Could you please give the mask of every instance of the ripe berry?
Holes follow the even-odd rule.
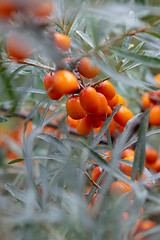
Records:
[[[158,153],[155,149],[151,148],[146,148],[146,163],[152,164],[153,163],[158,159]]]
[[[58,92],[56,88],[55,90],[54,83],[54,77],[53,79],[54,74],[53,72],[51,73],[47,73],[44,78],[44,85],[47,92],[49,89],[49,92],[47,93],[49,97],[53,100],[57,100],[61,98],[63,95],[64,94],[60,94],[59,91]]]
[[[94,182],[96,182],[99,177],[103,171],[99,166],[97,166],[92,170],[91,177]]]
[[[123,126],[125,126],[128,121],[134,116],[130,109],[126,108],[128,107],[122,106],[119,111],[115,114],[114,118],[116,121],[118,123]]]
[[[23,34],[17,33],[14,32],[14,33],[9,34],[6,41],[6,49],[8,57],[12,58],[17,61],[23,60],[29,57],[29,56],[31,52],[31,46],[24,36]]]
[[[122,154],[121,158],[123,159],[127,157],[133,156],[134,158],[135,152],[135,151],[131,149],[128,148],[126,149],[122,152]]]
[[[39,18],[45,18],[49,16],[52,12],[53,10],[53,6],[52,2],[40,2],[34,9],[34,15]]]
[[[145,93],[141,98],[142,104],[145,108],[149,108],[151,105],[152,104],[149,97],[149,93]]]
[[[127,166],[127,165],[121,163],[119,167],[122,172],[128,176],[131,176],[132,171],[132,167],[131,166]],[[132,156],[128,156],[123,159],[125,159],[130,161],[131,162],[135,161],[134,160],[134,156],[130,155]]]
[[[66,121],[71,127],[76,128],[78,121],[78,120],[73,119],[69,116],[67,116]]]
[[[77,92],[79,88],[78,84],[78,80],[77,79],[73,73],[67,70],[60,70],[56,72],[55,73],[53,77],[54,84],[55,88],[59,93],[63,95],[64,94],[69,94]]]
[[[98,110],[100,106],[100,98],[98,94],[94,88],[89,86],[85,88],[86,89],[81,90],[80,95],[80,102],[82,106],[87,113],[93,114],[98,111]]]
[[[106,80],[107,81],[102,82],[95,87],[96,91],[97,91],[103,94],[106,98],[108,100],[112,99],[115,95],[116,93],[116,91],[114,87],[110,82]]]
[[[110,189],[111,194],[113,194],[117,196],[119,196],[125,193],[132,191],[132,189],[130,185],[120,180],[117,181],[112,183]]]
[[[69,116],[73,119],[79,119],[83,118],[86,114],[86,112],[83,108],[80,102],[79,97],[80,96],[71,96],[73,97],[69,97],[66,102],[66,109]]]
[[[149,123],[154,126],[160,126],[160,105],[155,105],[153,106],[152,106],[149,119]]]
[[[116,107],[117,106],[119,101],[118,94],[116,93],[112,99],[108,100],[108,105],[112,108]]]
[[[77,126],[77,130],[78,134],[86,136],[87,135],[91,132],[92,128],[92,121],[91,117],[87,114],[86,113],[85,117],[79,120],[78,121]]]
[[[78,68],[79,73],[83,75],[84,77],[89,78],[93,78],[98,75],[99,71],[99,68],[92,65],[92,62],[87,57],[83,57],[80,61],[80,63],[77,68]]]
[[[98,94],[100,100],[100,104],[98,110],[91,114],[94,116],[98,116],[97,117],[103,116],[107,113],[108,109],[108,104],[107,100],[103,94],[99,93]]]
[[[11,0],[7,0],[3,1],[5,0],[0,0],[0,19],[3,18],[1,19],[6,19],[12,16],[13,13],[16,9],[14,2]]]
[[[54,32],[54,41],[55,45],[63,51],[68,51],[70,47],[71,43],[69,38],[67,38],[69,37],[61,33],[56,32],[55,34]]]

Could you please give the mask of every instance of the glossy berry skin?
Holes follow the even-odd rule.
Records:
[[[118,105],[119,101],[118,94],[116,93],[112,99],[108,100],[108,104],[112,109],[116,107]]]
[[[135,152],[135,151],[131,149],[128,148],[126,149],[122,152],[122,154],[121,158],[123,159],[127,157],[133,156],[134,158]]]
[[[66,121],[68,125],[69,123],[70,127],[76,128],[77,126],[78,120],[73,119],[69,116],[67,116]]]
[[[77,96],[73,96],[68,98],[66,102],[66,109],[69,116],[73,119],[79,119],[83,118],[86,114],[86,112],[83,108],[80,102],[78,94]]]
[[[141,98],[142,103],[143,107],[147,109],[148,108],[150,108],[151,104],[152,104],[150,100],[149,95],[148,93],[145,93]]]
[[[56,72],[55,73],[53,77],[54,84],[55,88],[59,93],[63,95],[64,94],[69,94],[77,92],[79,88],[78,84],[78,80],[77,79],[73,73],[67,70],[60,70]]]
[[[55,90],[54,83],[54,77],[53,79],[54,74],[53,72],[51,73],[47,73],[44,78],[44,85],[47,92],[50,88],[51,90],[47,93],[50,99],[55,100],[59,100],[63,95],[64,94],[60,94],[57,90],[56,88]]]
[[[86,89],[81,90],[80,95],[80,102],[82,106],[87,113],[93,114],[98,111],[98,110],[100,106],[100,99],[98,94],[94,88],[89,86],[85,88]]]
[[[70,47],[71,43],[70,38],[65,35],[61,33],[56,32],[55,34],[54,32],[54,42],[57,47],[63,51],[68,51]]]
[[[119,167],[122,172],[128,176],[131,176],[132,171],[132,167],[130,166],[128,166],[124,164],[120,163],[120,166]],[[134,156],[128,156],[123,159],[125,159],[131,162],[135,161],[134,160]]]
[[[130,109],[126,108],[128,107],[122,106],[119,110],[115,115],[114,118],[117,123],[123,126],[125,126],[128,121],[134,116]]]
[[[125,193],[132,191],[132,190],[131,186],[124,182],[120,180],[117,181],[112,183],[110,189],[111,194],[113,194],[117,196],[120,196]]]
[[[106,113],[107,115],[108,108],[108,104],[107,100],[103,94],[99,93],[98,94],[100,102],[100,104],[98,110],[96,112],[92,113],[92,115],[97,117],[104,116]]]
[[[87,114],[86,113],[85,117],[79,120],[78,121],[77,126],[77,130],[78,134],[85,136],[90,134],[90,133],[92,129],[92,121],[91,117]]]
[[[98,75],[99,71],[99,68],[92,65],[92,63],[90,59],[86,57],[83,57],[80,61],[79,65],[77,66],[79,73],[83,76],[87,78],[93,78]]]
[[[118,105],[121,104],[124,106],[126,105],[125,99],[120,95],[118,93]]]
[[[151,148],[146,148],[146,163],[152,164],[152,163],[156,162],[156,161],[158,158],[158,153],[155,149]]]
[[[91,177],[94,182],[96,182],[99,177],[103,171],[99,166],[97,166],[92,170]]]
[[[14,32],[10,34],[9,34],[6,40],[6,50],[8,57],[12,58],[17,61],[20,61],[25,59],[29,57],[31,52],[31,47],[29,43],[24,36],[24,35],[19,33]]]
[[[96,91],[97,91],[103,94],[106,98],[108,100],[112,99],[115,95],[116,93],[116,91],[114,87],[110,82],[106,80],[107,81],[104,81],[99,84],[95,87]]]
[[[160,126],[160,105],[155,105],[153,106],[152,106],[149,119],[149,123],[154,126]]]
[[[154,171],[154,172],[158,172],[156,173],[160,172],[160,158],[158,158],[155,162],[151,164],[147,164],[147,168],[148,168]]]

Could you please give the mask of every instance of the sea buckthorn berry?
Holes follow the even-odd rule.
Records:
[[[112,108],[116,107],[118,105],[119,97],[118,99],[118,94],[116,93],[112,99],[108,100],[108,105]]]
[[[94,182],[96,182],[99,177],[103,171],[99,166],[97,166],[92,170],[91,177]]]
[[[132,189],[130,185],[120,180],[117,181],[112,183],[110,189],[111,194],[113,194],[117,196],[120,196],[125,193],[132,191]]]
[[[152,104],[149,97],[149,93],[145,93],[141,98],[142,104],[145,108],[150,108],[151,104]]]
[[[80,74],[87,78],[93,78],[98,75],[99,71],[99,68],[93,65],[92,64],[91,60],[89,58],[85,57],[83,57],[80,61],[79,65],[77,67]]]
[[[107,81],[104,81],[97,85],[96,85],[95,89],[97,89],[95,90],[101,93],[105,96],[107,100],[110,100],[115,96],[116,92],[115,88],[114,87],[110,82],[106,80]]]
[[[52,2],[48,1],[49,2],[40,2],[34,9],[34,15],[39,18],[45,18],[49,16],[52,12],[53,10],[53,6]]]
[[[126,149],[122,152],[122,154],[121,158],[123,159],[127,157],[133,156],[134,158],[135,152],[135,151],[131,149],[128,148]]]
[[[112,110],[110,106],[108,104],[107,117],[108,117],[112,114]]]
[[[16,10],[14,2],[11,0],[7,0],[3,1],[5,0],[0,0],[0,19],[6,19],[12,16],[13,12]]]
[[[77,130],[78,134],[86,136],[87,135],[91,132],[92,128],[92,122],[91,115],[90,117],[87,113],[85,116],[85,117],[79,120],[78,121],[77,126]]]
[[[98,117],[91,116],[93,128],[98,128],[103,126],[105,119],[105,117],[104,116]]]
[[[146,148],[146,163],[152,164],[153,163],[158,159],[158,153],[155,149],[151,148]]]
[[[133,117],[134,117],[133,112],[132,114],[131,110],[124,106],[121,106],[121,107],[117,113],[115,114],[114,118],[116,122],[123,126],[125,126],[128,121]]]
[[[109,131],[111,136],[113,136],[115,132],[116,128],[116,124],[114,118],[112,118],[112,120],[109,126]]]
[[[53,79],[54,74],[53,72],[51,73],[47,73],[44,78],[44,85],[47,92],[49,89],[49,92],[47,93],[49,97],[53,100],[57,100],[61,98],[63,95],[58,92],[56,88],[55,90],[54,83],[54,77]]]
[[[73,119],[79,119],[83,118],[86,114],[86,112],[83,108],[80,102],[79,97],[80,96],[71,96],[73,97],[69,97],[66,102],[66,109],[69,116]]]
[[[149,123],[154,126],[160,126],[160,105],[155,105],[153,106],[152,106],[149,119]]]
[[[104,151],[103,153],[109,156],[107,157],[105,157],[106,162],[107,161],[110,161],[111,159],[112,153],[109,151]]]
[[[29,57],[31,52],[31,46],[23,34],[14,32],[8,35],[6,42],[6,50],[8,57],[12,58],[17,61],[20,61],[25,59]]]
[[[120,170],[125,174],[128,176],[131,176],[132,171],[132,167],[131,166],[127,166],[127,165],[121,163],[119,166]],[[134,160],[134,156],[127,156],[129,157],[125,157],[124,159],[129,160],[131,162],[135,161]]]
[[[55,34],[54,32],[54,41],[55,45],[63,51],[68,51],[70,47],[71,43],[71,42],[68,36],[65,35],[61,33],[56,32]]]
[[[121,104],[124,106],[126,105],[125,99],[120,95],[118,93],[118,105]]]
[[[82,106],[86,112],[91,114],[97,112],[100,106],[100,98],[98,94],[94,88],[89,86],[87,87],[82,90],[81,89],[80,96],[80,102]]]
[[[154,171],[154,172],[158,172],[156,173],[160,172],[160,158],[158,159],[153,163],[151,164],[147,164],[147,168],[148,168]]]
[[[73,119],[69,116],[67,116],[66,121],[70,126],[71,127],[76,128],[77,126],[78,120]]]
[[[96,111],[91,115],[99,117],[97,116],[103,116],[107,113],[108,109],[108,104],[107,100],[103,94],[99,93],[98,94],[100,100],[100,104],[98,110]]]
[[[149,98],[152,104],[158,104],[156,103],[160,102],[160,91],[150,91],[149,94]]]
[[[155,76],[156,85],[159,87],[160,87],[160,73]]]
[[[156,226],[157,225],[154,221],[150,220],[138,220],[136,224],[135,233],[136,234],[140,233],[144,231],[146,231]],[[144,240],[144,238],[137,238],[140,240]]]
[[[78,84],[78,80],[73,73],[67,70],[60,70],[56,72],[55,73],[53,77],[54,85],[56,90],[61,94],[69,94],[77,92],[79,88]]]

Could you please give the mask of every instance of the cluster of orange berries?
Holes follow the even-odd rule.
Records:
[[[0,0],[0,19],[3,21],[9,20],[14,18],[16,14],[23,14],[23,16],[27,16],[27,18],[35,18],[40,20],[44,20],[46,18],[52,13],[53,9],[53,5],[52,1],[49,0],[44,2],[45,1],[39,0],[26,0],[28,1],[22,0]]]
[[[155,126],[160,126],[160,91],[149,91],[151,92],[146,92],[142,97],[142,105],[145,109],[150,108],[151,108],[151,110],[149,120],[150,125]],[[156,84],[159,88],[160,86],[160,74],[157,74],[155,77]]]

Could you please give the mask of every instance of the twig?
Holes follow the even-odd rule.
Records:
[[[87,171],[84,171],[84,173],[90,181],[91,183],[92,181],[93,185],[99,189],[101,189],[101,187],[95,182],[93,180],[89,175]]]
[[[99,84],[110,79],[110,77],[107,78],[98,80],[96,83],[90,84],[91,87],[94,87]]]

